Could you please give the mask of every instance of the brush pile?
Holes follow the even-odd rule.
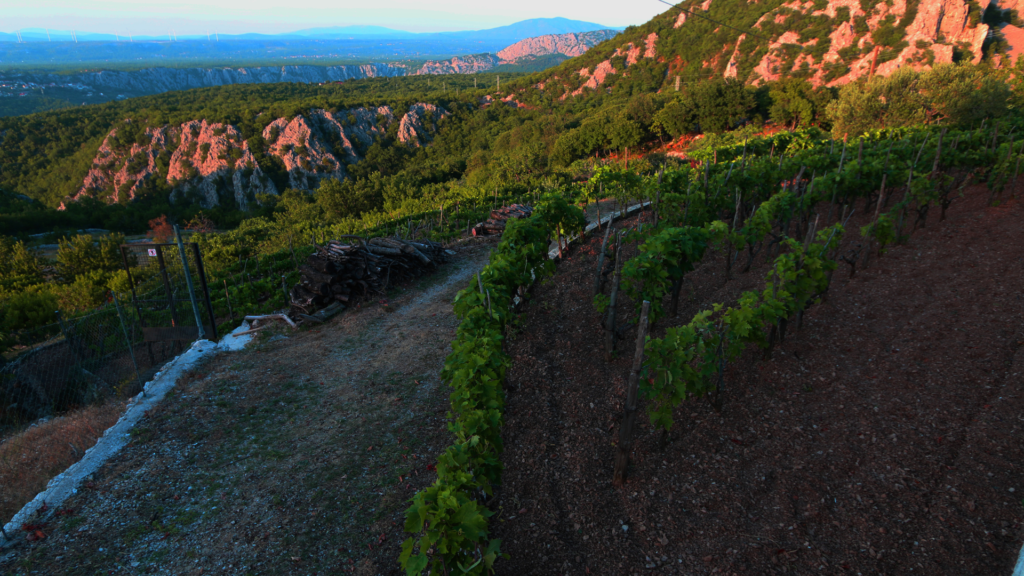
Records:
[[[512,204],[512,205],[491,211],[489,220],[476,224],[472,229],[473,236],[477,236],[493,234],[502,234],[506,226],[507,221],[514,218],[528,218],[532,213],[532,207],[518,204]]]
[[[391,237],[374,238],[368,241],[358,236],[344,236],[320,246],[299,268],[301,279],[290,291],[292,316],[307,315],[335,301],[347,304],[351,301],[374,293],[383,295],[390,284],[414,278],[446,262],[453,252],[436,243],[426,240],[409,241]]]

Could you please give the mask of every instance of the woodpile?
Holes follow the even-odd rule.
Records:
[[[374,238],[368,241],[358,236],[344,236],[321,245],[299,268],[301,279],[290,291],[292,317],[308,315],[334,302],[346,303],[373,293],[383,295],[390,284],[416,277],[438,265],[445,263],[454,252],[447,250],[440,244],[425,240],[410,241],[391,237]]]
[[[507,221],[514,218],[524,218],[529,217],[532,213],[532,207],[518,204],[514,204],[502,208],[491,211],[489,220],[476,224],[472,229],[473,236],[477,236],[493,234],[502,234],[506,226]]]

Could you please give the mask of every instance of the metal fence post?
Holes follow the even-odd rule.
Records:
[[[182,262],[191,304],[196,318],[198,333],[198,339],[205,339],[205,331],[200,312],[197,303],[188,263],[188,258],[185,251],[178,226],[174,225],[176,240]]]
[[[143,396],[146,396],[146,394],[134,353],[134,348],[132,340],[129,335],[117,296],[112,292],[115,305],[122,328],[136,375],[137,381],[141,388]]]

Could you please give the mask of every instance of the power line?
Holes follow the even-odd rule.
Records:
[[[712,19],[692,11],[679,5],[670,3],[665,0],[658,0],[659,2],[684,11],[694,16],[707,20],[716,24],[730,28],[739,32],[760,38],[764,40],[770,41],[770,38],[761,35],[747,30],[743,30],[738,28]]]

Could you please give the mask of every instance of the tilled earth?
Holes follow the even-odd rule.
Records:
[[[244,351],[219,355],[194,371],[133,431],[133,440],[54,514],[18,537],[36,541],[0,553],[0,574],[92,575],[97,574],[373,574],[396,572],[405,511],[409,497],[436,478],[432,464],[451,440],[446,428],[448,396],[438,377],[458,322],[451,309],[454,296],[486,261],[494,239],[464,241],[456,261],[400,290],[391,300],[368,302],[308,331],[264,336]]]
[[[987,190],[975,187],[953,205],[943,223],[934,211],[925,228],[850,279],[848,266],[839,264],[827,301],[810,308],[800,329],[792,322],[785,340],[767,361],[754,349],[726,369],[724,410],[719,414],[704,400],[688,400],[675,411],[675,424],[668,439],[652,429],[641,401],[638,439],[625,487],[611,486],[612,466],[636,335],[635,325],[627,330],[612,363],[603,361],[603,333],[591,301],[599,236],[571,250],[553,278],[537,288],[508,347],[513,360],[509,371],[503,479],[493,531],[512,558],[498,563],[497,574],[1010,574],[1024,538],[1024,294],[1024,201],[1010,201],[997,208],[986,207]],[[718,302],[733,304],[742,291],[762,288],[767,268],[762,255],[751,270],[727,281],[723,256],[710,253],[701,268],[688,276],[678,317],[658,323],[654,336]],[[848,228],[847,247],[860,240],[856,231],[865,221],[859,210]],[[635,304],[624,298],[618,308],[619,319],[636,321]]]

